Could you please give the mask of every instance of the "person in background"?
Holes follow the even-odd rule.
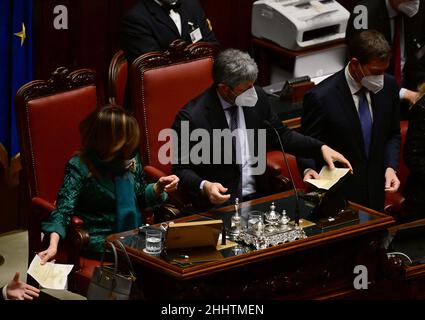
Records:
[[[174,40],[181,39],[188,43],[192,43],[200,41],[217,43],[214,33],[210,24],[197,0],[140,0],[123,18],[121,22],[121,29],[122,47],[125,53],[129,67],[138,56],[153,51],[165,51]]]
[[[14,277],[7,285],[0,289],[2,293],[0,296],[0,301],[1,299],[8,300],[32,300],[39,297],[40,290],[19,280],[20,274],[19,272],[16,272]]]
[[[88,257],[99,258],[103,249],[103,244],[105,237],[111,234],[137,228],[142,224],[141,210],[164,202],[167,198],[166,192],[176,191],[179,179],[174,175],[162,177],[154,184],[147,184],[144,179],[144,174],[138,151],[140,134],[138,124],[135,118],[127,114],[122,108],[114,106],[106,106],[95,111],[86,118],[80,125],[82,147],[66,164],[64,181],[57,198],[56,207],[47,221],[42,224],[42,231],[50,236],[50,246],[39,254],[43,264],[56,256],[59,240],[66,238],[66,231],[72,216],[79,216],[84,222],[84,229],[90,233],[89,243],[83,254]]]
[[[193,159],[187,159],[187,154],[178,153],[178,163],[173,163],[172,170],[180,178],[182,189],[188,194],[196,208],[202,210],[231,203],[237,198],[243,201],[249,200],[265,195],[268,189],[267,173],[253,173],[253,159],[257,149],[266,151],[265,144],[270,148],[280,149],[276,134],[271,128],[267,128],[266,141],[258,141],[259,130],[264,128],[265,123],[275,127],[281,137],[285,150],[291,153],[305,156],[322,158],[330,167],[334,167],[333,162],[338,161],[351,169],[350,163],[339,153],[316,139],[305,136],[294,131],[283,125],[271,108],[266,93],[261,88],[254,86],[258,73],[258,68],[255,62],[248,53],[233,49],[227,49],[218,54],[214,61],[213,72],[214,84],[198,97],[192,100],[180,110],[173,125],[173,129],[179,134],[183,126],[188,125],[192,132],[200,129],[208,131],[213,138],[213,131],[217,129],[223,130],[227,129],[237,136],[236,141],[231,145],[226,145],[224,141],[220,140],[221,145],[214,143],[212,138],[207,148],[211,150],[209,160],[203,163],[194,163]],[[218,151],[221,160],[228,154],[235,155],[230,163],[213,160],[213,154]],[[248,130],[256,135],[253,145],[249,143]],[[186,138],[180,134],[178,144],[186,143],[194,145],[193,141],[181,141]],[[264,144],[264,149],[259,149],[258,144]],[[259,159],[266,159],[266,155],[262,154]]]
[[[362,5],[367,8],[367,29],[373,29],[382,33],[392,48],[392,58],[387,72],[393,74],[398,84],[401,88],[399,93],[401,99],[408,103],[401,110],[403,118],[407,118],[407,113],[408,105],[413,105],[418,97],[417,87],[425,81],[425,1],[415,0],[364,0],[359,2],[358,6]],[[362,30],[357,30],[355,25],[356,19],[361,12],[354,14],[353,12],[348,23],[346,36],[349,41],[354,33]]]
[[[413,220],[425,217],[425,139],[425,85],[422,85],[420,89],[420,97],[417,103],[412,107],[409,121],[408,130],[406,134],[406,139],[404,147],[404,160],[410,172],[403,192],[405,199],[404,203],[406,215],[403,219],[408,220]]]
[[[383,35],[375,30],[367,30],[353,35],[348,46],[350,60],[345,68],[326,79],[305,94],[303,105],[303,112],[300,132],[309,135],[326,143],[331,147],[343,153],[352,164],[354,173],[342,187],[347,199],[378,211],[382,211],[384,207],[385,192],[395,193],[401,183],[396,174],[400,150],[399,91],[394,77],[384,73],[389,64],[391,53],[391,48]],[[305,180],[311,178],[318,178],[318,173],[324,164],[310,159],[298,158],[298,166]]]

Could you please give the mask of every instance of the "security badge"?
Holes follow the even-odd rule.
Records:
[[[190,26],[192,31],[190,32],[190,36],[192,43],[195,43],[201,40],[202,40],[202,35],[201,31],[199,27],[195,29],[193,23],[189,21],[188,23]]]

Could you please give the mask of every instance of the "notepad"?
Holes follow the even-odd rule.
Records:
[[[328,166],[324,166],[321,170],[319,174],[319,179],[308,179],[305,181],[311,184],[320,189],[327,190],[328,190],[333,186],[343,177],[351,170],[347,168],[336,168],[331,170]]]

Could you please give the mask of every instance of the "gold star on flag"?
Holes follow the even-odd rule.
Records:
[[[26,38],[26,30],[25,25],[26,24],[22,23],[22,30],[20,32],[13,34],[16,36],[21,38],[21,47],[22,47]]]

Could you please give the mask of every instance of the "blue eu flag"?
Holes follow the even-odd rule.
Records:
[[[24,84],[32,80],[33,76],[32,65],[32,11],[33,5],[32,0],[1,0],[0,3],[0,166],[3,159],[9,159],[15,156],[19,153],[19,146],[16,126],[14,98],[18,89]]]

